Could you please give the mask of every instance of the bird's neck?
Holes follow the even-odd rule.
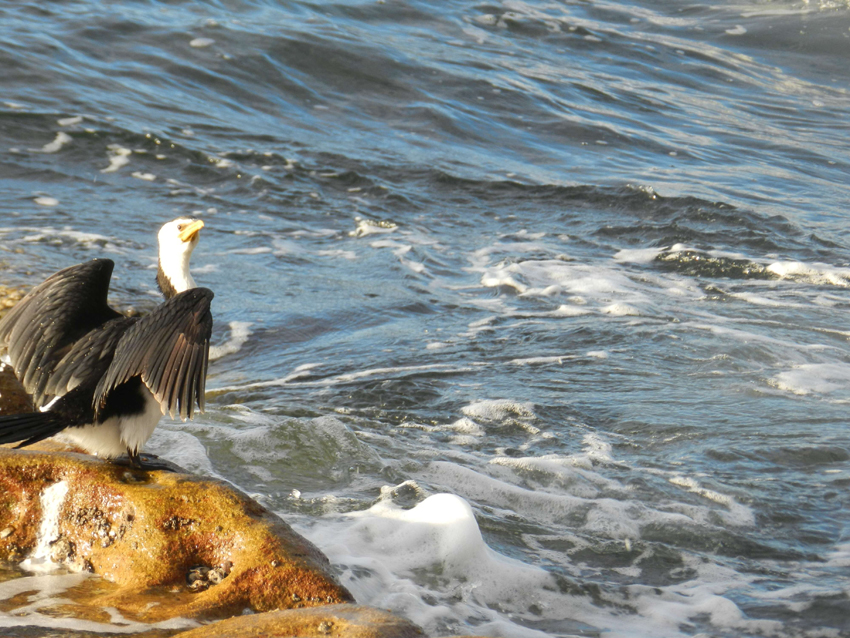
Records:
[[[157,283],[160,290],[167,300],[175,295],[189,289],[196,287],[196,284],[189,271],[189,255],[185,254],[170,259],[160,256],[157,277]]]

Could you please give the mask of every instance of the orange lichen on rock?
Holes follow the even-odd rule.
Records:
[[[164,471],[142,472],[85,455],[0,448],[0,560],[20,560],[35,549],[39,530],[48,535],[50,558],[73,569],[91,571],[120,586],[92,603],[119,608],[123,614],[147,623],[173,617],[221,617],[248,610],[261,611],[348,602],[353,598],[332,576],[327,558],[273,514],[223,482]],[[53,529],[44,530],[43,491],[63,481],[68,485]],[[163,591],[169,591],[168,604],[163,604]]]
[[[424,638],[424,632],[411,622],[382,610],[354,605],[330,605],[323,607],[273,612],[254,615],[240,616],[208,625],[179,634],[173,638],[248,638],[296,636],[303,638]]]

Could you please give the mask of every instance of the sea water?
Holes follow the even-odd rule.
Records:
[[[845,2],[565,2],[384,0],[324,2],[258,0],[79,2],[20,2],[0,6],[0,283],[30,287],[63,266],[99,256],[116,260],[110,301],[117,309],[145,312],[157,305],[155,235],[160,223],[190,213],[206,221],[193,261],[194,278],[216,292],[206,414],[187,424],[164,419],[146,448],[193,471],[231,482],[280,515],[324,551],[359,603],[391,609],[436,635],[661,637],[712,636],[850,636],[850,431],[847,424],[850,395],[850,250],[847,239],[850,10]],[[23,625],[115,634],[146,629],[117,617],[112,624],[59,619],[50,611],[77,576],[36,574],[0,582],[0,598],[35,590],[24,616],[0,613],[0,626],[11,635]]]

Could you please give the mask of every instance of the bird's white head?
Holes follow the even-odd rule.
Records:
[[[159,254],[159,266],[157,280],[160,289],[167,298],[196,286],[189,270],[189,263],[192,252],[199,241],[199,232],[204,226],[204,222],[198,219],[187,217],[181,217],[163,225],[158,234]]]

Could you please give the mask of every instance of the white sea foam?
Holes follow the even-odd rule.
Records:
[[[131,176],[138,179],[146,181],[153,181],[156,179],[156,175],[139,171],[134,171],[136,172],[131,173]]]
[[[617,252],[614,256],[614,261],[633,263],[650,263],[655,260],[657,256],[666,250],[665,248],[644,248],[642,249],[623,249]]]
[[[300,244],[298,242],[287,239],[275,238],[272,243],[274,249],[273,254],[276,256],[302,256],[307,253],[306,249]]]
[[[601,467],[623,468],[609,440],[576,423],[576,437],[581,437],[582,450],[576,454],[493,458],[483,472],[442,460],[428,463],[407,482],[421,498],[438,491],[409,511],[392,504],[392,494],[404,486],[381,488],[382,499],[369,510],[340,516],[341,501],[331,495],[323,500],[329,514],[302,531],[328,555],[358,602],[393,610],[424,626],[431,635],[463,632],[524,638],[543,638],[554,633],[571,636],[570,623],[578,622],[601,628],[612,638],[681,637],[681,626],[699,617],[722,631],[775,633],[776,623],[747,618],[729,595],[748,586],[750,578],[683,553],[681,558],[694,575],[667,587],[624,585],[623,596],[613,591],[605,594],[609,602],[634,608],[636,613],[616,613],[585,596],[566,592],[549,571],[502,556],[486,545],[468,502],[473,502],[495,515],[516,517],[532,525],[559,529],[557,537],[580,550],[593,538],[623,543],[625,552],[640,541],[645,528],[673,536],[681,529],[714,531],[717,517],[732,514],[737,503],[717,489],[709,490],[684,473],[662,473],[668,481],[706,499],[705,506],[663,501],[656,507],[633,498],[630,487],[604,475]],[[226,407],[228,416],[244,426],[232,427],[191,424],[227,446],[261,482],[275,480],[272,468],[287,456],[278,418],[239,406]],[[286,440],[292,440],[300,456],[331,452],[344,465],[367,463],[382,466],[381,458],[338,418],[326,417],[286,423]],[[404,424],[425,431],[447,431],[479,441],[490,425],[538,418],[533,403],[487,399],[464,406],[461,419],[444,425]],[[164,425],[152,440],[167,458],[186,465],[185,455],[194,458],[192,469],[205,472],[203,445],[181,426]],[[578,578],[594,574],[581,562],[574,564],[560,551],[537,548],[542,561],[551,561]],[[638,560],[617,570],[628,578],[640,578],[642,562]],[[292,373],[310,373],[318,364],[306,364]],[[535,630],[533,622],[547,622],[548,632]],[[776,601],[783,604],[794,599],[790,591]],[[647,544],[643,559],[650,561],[653,548]],[[526,539],[530,547],[537,547],[534,533]]]
[[[322,250],[316,251],[317,256],[329,257],[342,258],[351,261],[355,260],[359,257],[356,252],[348,250],[335,249],[333,250]]]
[[[194,48],[203,48],[208,47],[214,44],[216,41],[210,38],[199,37],[194,39],[189,42],[190,46]]]
[[[838,267],[818,262],[810,263],[795,261],[772,261],[768,259],[749,256],[745,254],[720,250],[703,251],[683,244],[676,244],[667,248],[626,249],[618,251],[614,256],[615,261],[626,263],[650,263],[663,253],[672,256],[688,252],[704,253],[713,258],[751,262],[762,267],[779,278],[817,285],[829,285],[843,287],[850,286],[850,268]],[[752,298],[753,303],[767,304],[771,301],[755,294]],[[745,300],[746,293],[740,293]]]
[[[60,131],[56,135],[55,139],[51,142],[44,145],[41,150],[45,153],[55,153],[62,149],[66,145],[72,142],[72,138],[66,133]]]
[[[799,280],[818,285],[825,284],[846,287],[850,284],[850,269],[835,267],[820,263],[807,264],[802,262],[781,261],[770,264],[766,269],[780,277]]]
[[[615,480],[598,475],[598,466],[623,465],[611,457],[611,444],[590,432],[583,435],[584,449],[582,453],[564,457],[551,456],[538,460],[492,460],[487,474],[446,461],[432,461],[417,477],[473,500],[514,513],[519,516],[542,523],[564,525],[591,533],[595,536],[616,539],[640,539],[643,528],[650,525],[655,529],[666,528],[674,535],[677,530],[695,528],[716,529],[716,516],[721,517],[726,525],[748,526],[753,524],[753,511],[719,492],[706,490],[695,484],[695,490],[716,505],[696,505],[680,502],[664,502],[659,508],[631,499],[629,488]],[[527,477],[537,476],[538,489],[530,489],[516,485],[516,471]],[[597,489],[604,490],[604,496],[593,493]],[[583,472],[569,474],[573,467]],[[635,472],[645,472],[636,467]]]
[[[593,513],[592,502],[585,498],[566,493],[554,493],[542,490],[527,489],[450,462],[436,461],[429,464],[419,476],[427,482],[455,492],[467,499],[485,503],[528,519],[549,524],[587,525],[601,535],[611,538],[640,538],[640,522],[625,513],[629,509],[626,503],[600,503],[609,511]]]
[[[601,308],[601,312],[615,316],[636,316],[640,315],[640,311],[633,306],[623,303],[615,303]]]
[[[454,432],[458,435],[452,439],[453,444],[459,445],[474,444],[478,438],[486,435],[486,432],[479,424],[468,418],[464,417],[449,424],[431,425],[413,421],[406,421],[398,425],[399,428],[408,429],[416,429],[428,432]]]
[[[17,232],[32,233],[22,237],[20,241],[29,242],[51,242],[59,244],[64,240],[68,240],[78,244],[83,247],[118,253],[123,252],[121,248],[113,243],[111,238],[102,235],[74,230],[69,227],[59,229],[48,227],[10,227],[0,228],[0,234],[4,235],[8,233]]]
[[[589,309],[578,306],[569,306],[565,304],[560,304],[549,316],[572,317],[578,317],[591,313]],[[578,303],[585,304],[584,300],[579,298],[573,298],[573,303]]]
[[[90,577],[82,573],[77,574],[59,574],[50,576],[42,575],[28,576],[0,582],[0,600],[5,600],[29,592],[38,592],[29,600],[33,602],[40,600],[45,600],[63,593],[69,589],[78,585]],[[10,626],[5,624],[6,614],[0,613],[0,626]]]
[[[193,266],[191,269],[192,273],[198,274],[202,274],[215,272],[219,271],[219,266],[213,263],[209,263],[202,266]]]
[[[682,487],[705,498],[725,506],[728,508],[728,512],[720,512],[729,525],[740,526],[751,526],[755,525],[755,512],[750,508],[740,504],[732,497],[703,487],[692,477],[674,476],[669,479],[672,484]]]
[[[628,587],[630,605],[637,609],[641,617],[650,621],[655,628],[655,636],[679,636],[682,624],[698,616],[705,616],[714,627],[724,630],[736,630],[741,633],[755,633],[767,635],[779,635],[783,628],[782,622],[746,618],[737,605],[722,594],[747,586],[752,579],[743,576],[733,570],[710,563],[702,563],[699,558],[684,555],[686,565],[696,573],[696,577],[677,585],[660,588],[642,585],[633,585]]]
[[[453,422],[443,428],[434,428],[437,429],[446,429],[466,435],[478,437],[484,436],[487,432],[478,423],[468,418],[464,417]]]
[[[396,378],[424,372],[455,373],[470,370],[467,366],[459,367],[447,364],[431,364],[427,365],[401,366],[369,369],[355,372],[342,374],[328,379],[324,379],[318,382],[322,385],[333,385],[343,383],[348,383],[362,379],[375,377]]]
[[[461,411],[465,416],[481,419],[488,421],[504,421],[508,419],[518,417],[530,419],[536,418],[533,404],[526,402],[518,402],[507,400],[480,400],[462,408]]]
[[[381,501],[365,512],[359,512],[309,531],[309,535],[343,571],[341,579],[360,603],[396,611],[424,627],[429,634],[444,633],[443,626],[457,627],[457,619],[470,620],[489,634],[520,638],[544,638],[544,633],[511,623],[492,607],[508,613],[529,614],[529,609],[542,607],[547,613],[567,618],[570,612],[569,600],[556,594],[557,587],[553,577],[545,570],[525,564],[497,553],[484,543],[473,512],[465,500],[450,494],[437,494],[426,499],[410,510],[403,510],[387,500]],[[415,575],[427,573],[442,583],[439,592],[428,590],[415,582]],[[434,598],[428,604],[422,597],[427,593]]]
[[[401,366],[381,368],[377,368],[342,374],[312,381],[300,382],[307,385],[326,386],[349,383],[363,379],[376,377],[393,378],[398,378],[425,372],[454,373],[468,371],[470,367],[458,367],[445,364],[432,364],[416,366]],[[222,388],[220,390],[225,391],[285,385],[303,376],[303,373],[295,376],[289,375],[284,378],[238,386]]]
[[[62,118],[56,121],[62,127],[69,126],[73,126],[82,123],[84,120],[83,116],[73,116],[75,117]]]
[[[218,391],[225,392],[287,385],[297,381],[303,383],[313,376],[312,370],[322,365],[314,362],[297,366],[292,372],[281,378],[266,381],[250,383],[250,384],[217,388]],[[311,383],[318,383],[318,381],[312,381]]]
[[[796,366],[792,369],[775,375],[771,380],[771,384],[781,390],[800,395],[806,395],[814,393],[827,394],[840,390],[850,390],[850,365],[843,363],[836,362],[834,363],[804,364]]]
[[[564,362],[577,358],[573,355],[557,355],[553,356],[530,357],[510,360],[508,363],[514,365],[526,366],[537,365],[563,365]]]
[[[229,322],[230,330],[230,335],[228,340],[224,343],[210,347],[209,356],[209,360],[213,361],[227,355],[236,353],[244,346],[251,334],[252,322],[236,321]]]
[[[784,298],[773,298],[765,295],[748,292],[736,292],[728,294],[729,296],[756,305],[777,308],[804,308],[808,306],[808,303],[791,302]]]
[[[353,237],[362,237],[375,234],[386,234],[396,231],[398,227],[395,223],[384,221],[377,221],[369,219],[356,218],[357,224],[355,229],[348,234]]]
[[[257,247],[248,248],[240,249],[234,249],[227,252],[230,254],[245,254],[247,255],[272,253],[272,248],[265,246],[259,246]]]
[[[59,205],[59,200],[51,197],[45,196],[39,196],[34,199],[35,203],[43,206],[52,207]]]
[[[723,325],[719,323],[722,319],[717,317],[718,323],[710,324],[699,322],[690,322],[681,324],[689,329],[706,330],[724,338],[727,338],[739,343],[750,344],[761,344],[769,346],[776,346],[789,351],[821,351],[831,348],[822,344],[803,344],[771,336],[757,331]],[[741,325],[746,326],[746,322]]]
[[[513,288],[519,295],[560,299],[567,297],[578,300],[583,304],[591,303],[597,306],[598,311],[615,315],[634,315],[643,314],[639,308],[649,306],[649,289],[646,281],[634,282],[621,270],[604,266],[556,259],[513,262],[473,268],[482,272],[481,284],[488,287]],[[581,308],[560,304],[559,310],[564,316],[584,314],[593,311],[588,308]]]
[[[589,499],[598,498],[601,489],[608,491],[624,491],[621,485],[604,477],[593,469],[593,454],[586,453],[567,456],[553,454],[536,457],[496,457],[490,460],[490,465],[510,468],[513,473],[539,485],[569,490],[569,493],[580,498]]]
[[[146,444],[144,451],[161,457],[175,463],[187,470],[207,476],[218,476],[213,467],[206,449],[197,437],[186,431],[183,423],[171,425],[166,421],[162,421]]]
[[[845,567],[850,568],[850,543],[843,543],[834,547],[827,560],[828,564],[835,567]],[[848,592],[850,592],[850,582],[848,585]]]
[[[498,257],[504,255],[520,255],[534,252],[537,253],[550,253],[551,249],[546,243],[534,241],[498,241],[498,242],[476,250],[466,256],[470,263],[472,271],[481,271],[491,266],[494,257]]]
[[[466,631],[481,635],[495,635],[522,638],[541,638],[550,634],[533,629],[535,620],[550,628],[563,627],[557,635],[573,635],[570,623],[599,627],[611,638],[648,638],[682,636],[681,626],[703,615],[718,629],[773,633],[781,627],[777,622],[748,619],[726,594],[747,586],[751,580],[732,570],[705,563],[699,557],[683,554],[683,561],[696,577],[666,587],[635,585],[627,586],[624,598],[608,593],[609,602],[626,604],[638,613],[612,612],[596,605],[588,596],[563,592],[548,571],[502,556],[486,545],[468,502],[454,494],[437,493],[407,511],[390,502],[391,495],[405,486],[382,489],[383,498],[368,510],[341,516],[326,517],[320,524],[302,531],[327,554],[340,572],[342,581],[360,603],[390,609],[420,624],[432,635]],[[624,538],[628,552],[629,535],[640,529],[621,519],[627,511],[611,499],[599,499],[595,508],[588,513],[586,527],[594,533]],[[527,460],[526,468],[550,470],[574,480],[576,470],[555,458]],[[542,502],[537,498],[524,510],[507,510],[531,521],[540,521],[534,514]],[[568,536],[578,549],[584,546],[581,537]],[[576,498],[577,514],[581,514],[586,500]],[[416,480],[407,482],[418,493],[424,493]],[[523,490],[528,498],[539,497],[539,491]],[[582,566],[570,566],[580,577]],[[639,566],[625,569],[639,575]],[[556,561],[564,563],[563,554]]]
[[[473,337],[478,333],[483,332],[490,331],[494,329],[492,325],[499,317],[496,315],[489,315],[489,316],[476,320],[468,324],[469,331],[460,334],[460,336]]]
[[[109,160],[109,166],[101,170],[102,173],[109,173],[118,171],[121,168],[129,163],[129,157],[132,153],[131,150],[116,144],[112,144],[107,147],[108,149],[107,156]]]

